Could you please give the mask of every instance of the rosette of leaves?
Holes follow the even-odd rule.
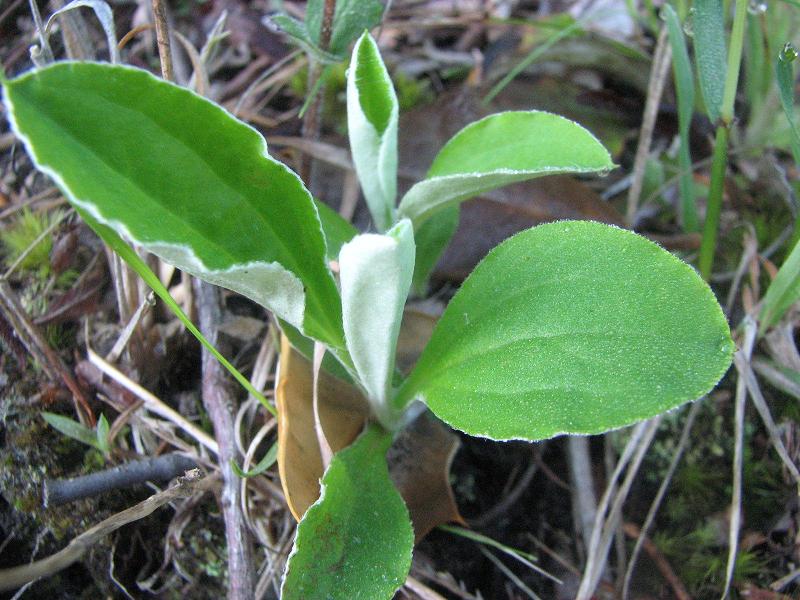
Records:
[[[347,92],[349,133],[354,161],[377,232],[361,234],[314,200],[295,173],[269,156],[263,136],[210,101],[135,68],[92,63],[58,63],[3,82],[6,115],[38,167],[53,178],[73,205],[107,240],[122,237],[202,279],[242,293],[280,317],[295,347],[325,349],[331,372],[350,382],[368,402],[367,424],[351,443],[333,455],[321,480],[321,493],[301,518],[283,584],[283,598],[391,598],[410,568],[414,537],[407,508],[389,476],[385,453],[421,402],[451,427],[486,438],[538,440],[561,434],[593,434],[628,425],[704,396],[728,370],[734,348],[726,320],[711,290],[690,267],[655,244],[631,232],[592,222],[556,222],[521,232],[499,245],[478,265],[449,304],[415,366],[406,378],[395,367],[400,323],[417,264],[432,265],[449,236],[426,238],[425,228],[466,199],[499,186],[554,173],[604,173],[615,166],[602,144],[579,124],[539,111],[498,113],[467,126],[441,149],[426,177],[396,201],[397,99],[375,42],[365,33],[353,49]],[[332,258],[339,260],[338,278],[328,268]]]

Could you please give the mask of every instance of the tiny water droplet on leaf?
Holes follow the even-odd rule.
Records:
[[[760,0],[751,0],[748,4],[748,9],[747,9],[750,14],[757,15],[763,14],[767,11],[768,7],[768,3],[764,1]]]
[[[781,50],[779,54],[779,60],[783,62],[792,62],[797,59],[798,55],[798,51],[796,47],[791,43],[787,42]]]

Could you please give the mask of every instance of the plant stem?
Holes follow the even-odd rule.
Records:
[[[710,278],[716,246],[721,209],[725,175],[727,168],[727,150],[729,130],[725,125],[719,125],[716,132],[710,183],[707,205],[707,211],[705,220],[698,264],[700,274],[706,281]]]
[[[222,488],[220,502],[226,533],[228,564],[228,600],[250,600],[254,599],[255,575],[251,538],[241,507],[241,491],[240,480],[233,470],[232,462],[238,458],[234,429],[235,403],[229,391],[224,369],[213,354],[203,347],[202,354],[202,396],[204,405],[214,428],[214,434],[219,447],[218,462],[222,475]],[[218,327],[222,320],[219,288],[195,279],[195,287],[200,329],[212,345],[218,346]]]
[[[727,70],[719,123],[716,132],[710,186],[707,205],[707,212],[705,221],[698,265],[701,276],[706,280],[710,278],[717,241],[724,183],[727,165],[727,151],[729,131],[733,121],[735,100],[738,83],[744,37],[744,28],[747,12],[747,0],[736,0],[734,21],[731,34],[730,48],[728,53]]]
[[[302,129],[302,138],[309,140],[317,140],[320,134],[321,122],[321,112],[324,93],[324,84],[316,88],[316,94],[304,117]],[[332,32],[336,4],[336,0],[325,0],[319,39],[319,48],[326,52],[329,48]],[[307,86],[309,93],[316,87],[317,80],[323,75],[322,65],[310,54],[308,56],[309,66]],[[307,185],[311,185],[311,166],[312,158],[302,153],[299,168],[299,173],[301,178]]]
[[[157,42],[163,79],[171,82],[175,81],[174,77],[172,60],[171,47],[168,25],[166,14],[166,9],[163,0],[152,0],[152,7],[154,18]]]

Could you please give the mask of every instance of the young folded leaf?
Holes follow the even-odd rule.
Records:
[[[420,397],[443,421],[470,434],[497,439],[543,439],[564,433],[592,434],[631,424],[699,398],[713,387],[730,365],[734,348],[726,320],[711,290],[692,268],[653,243],[629,231],[593,222],[567,221],[543,225],[517,234],[493,250],[472,273],[447,307],[417,365],[396,396],[398,407]]]
[[[415,251],[413,229],[410,221],[404,219],[385,235],[371,234],[359,235],[343,246],[339,259],[345,338],[347,347],[362,385],[379,420],[390,430],[396,425],[399,414],[391,410],[389,403],[395,363],[395,353],[404,307],[412,281]]]
[[[244,294],[317,339],[337,348],[344,347],[339,293],[326,261],[326,245],[314,201],[298,177],[287,167],[268,156],[263,136],[218,106],[185,89],[160,80],[140,69],[92,63],[59,63],[2,83],[9,121],[39,168],[54,178],[71,202],[152,253],[203,279]]]
[[[322,496],[308,510],[298,526],[294,547],[288,561],[281,594],[282,600],[348,600],[359,598],[374,600],[389,600],[405,580],[410,568],[414,536],[406,506],[389,478],[386,455],[393,437],[373,424],[353,444],[335,455],[322,480]]]
[[[354,163],[368,207],[378,230],[382,232],[389,228],[394,221],[394,207],[396,198],[398,101],[390,78],[381,58],[377,45],[368,33],[364,33],[354,47],[347,80],[347,111],[349,140]]]
[[[411,218],[416,230],[428,218],[438,211],[490,190],[513,183],[551,174],[606,172],[614,167],[610,154],[593,135],[581,126],[563,117],[540,111],[497,113],[470,124],[454,136],[442,149],[434,160],[426,179],[414,185],[400,201],[399,216]]]

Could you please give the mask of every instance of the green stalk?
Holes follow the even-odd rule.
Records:
[[[704,280],[709,280],[712,271],[714,254],[716,246],[719,222],[721,210],[724,180],[727,167],[728,128],[723,125],[717,126],[715,141],[706,216],[698,263],[699,271]]]
[[[698,264],[701,276],[706,280],[710,278],[717,241],[724,183],[727,166],[727,149],[730,127],[733,121],[735,97],[738,84],[744,38],[744,29],[747,13],[747,0],[736,0],[735,13],[728,54],[727,71],[720,114],[720,122],[717,126],[714,149],[707,209]]]

